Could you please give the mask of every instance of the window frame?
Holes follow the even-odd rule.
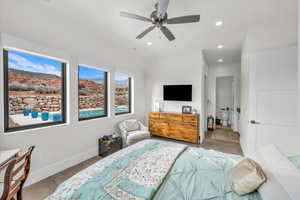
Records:
[[[99,68],[95,67],[87,66],[89,65],[78,64],[78,97],[78,120],[79,122],[84,121],[96,119],[108,117],[108,74],[109,72]],[[84,118],[80,119],[80,107],[79,109],[80,103],[79,85],[80,84],[79,71],[80,66],[83,67],[90,68],[103,71],[105,73],[104,80],[105,84],[104,95],[105,95],[104,102],[104,111],[105,115],[92,117]]]
[[[128,94],[129,97],[128,102],[129,107],[128,112],[117,113],[115,108],[115,115],[117,116],[127,114],[131,114],[132,112],[132,77],[130,76],[128,76],[128,81],[129,81],[128,85],[129,89]],[[114,106],[116,105],[115,102],[115,97],[114,100]],[[116,81],[115,77],[114,80],[115,81]],[[115,90],[114,92],[116,92]]]
[[[27,52],[22,52],[21,50],[17,50],[13,49],[13,51],[14,51],[37,57],[50,59],[61,63],[62,83],[62,92],[61,97],[62,101],[61,105],[62,105],[61,113],[62,115],[62,120],[58,122],[52,122],[36,124],[28,125],[17,127],[9,127],[9,84],[8,80],[9,68],[8,55],[11,50],[10,48],[3,48],[3,74],[4,80],[3,78],[4,86],[4,133],[8,133],[33,129],[45,127],[49,127],[57,125],[66,124],[67,122],[67,72],[66,67],[67,69],[67,63],[60,60],[56,60],[52,58],[48,58],[47,56],[43,56],[37,55],[33,53]]]

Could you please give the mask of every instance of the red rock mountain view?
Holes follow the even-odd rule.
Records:
[[[35,87],[40,86],[47,88],[60,89],[62,81],[60,76],[55,75],[25,71],[12,69],[9,69],[8,77],[9,85],[12,86],[12,85],[17,86],[23,86],[22,88],[24,88],[24,86],[31,87]],[[80,87],[80,89],[95,90],[101,90],[104,88],[103,84],[100,84],[93,81],[87,80],[81,80],[79,81]],[[23,89],[18,89],[21,90]]]
[[[100,90],[104,89],[104,85],[102,84],[97,83],[93,81],[87,80],[79,80],[79,85],[80,89],[84,89],[82,88],[87,89],[96,90]]]
[[[17,84],[29,86],[29,87],[34,86],[39,86],[41,85],[45,87],[49,87],[57,89],[60,89],[61,87],[61,77],[55,75],[40,73],[24,71],[21,70],[9,69],[8,77],[9,85],[15,85]]]

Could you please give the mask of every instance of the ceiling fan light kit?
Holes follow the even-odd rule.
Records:
[[[135,38],[137,39],[141,39],[156,28],[159,28],[165,37],[170,41],[172,41],[176,39],[176,38],[172,32],[164,25],[169,24],[178,24],[195,23],[200,21],[200,15],[194,15],[184,16],[172,18],[168,19],[167,9],[169,4],[169,0],[159,0],[159,2],[155,4],[155,11],[152,12],[149,18],[142,16],[126,12],[120,12],[120,16],[128,18],[146,22],[150,22],[153,24]]]

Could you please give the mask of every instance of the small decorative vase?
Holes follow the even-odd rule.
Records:
[[[159,102],[159,112],[164,112],[164,103],[163,102]]]
[[[159,101],[154,101],[154,112],[159,112],[160,108],[160,104]]]

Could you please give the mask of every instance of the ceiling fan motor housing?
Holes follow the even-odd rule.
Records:
[[[164,17],[165,18],[161,19],[157,16],[157,11],[153,11],[150,16],[151,19],[153,24],[157,25],[161,25],[168,19],[168,15],[166,12]]]

